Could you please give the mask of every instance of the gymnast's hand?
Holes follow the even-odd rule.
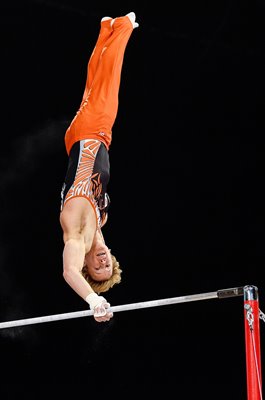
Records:
[[[86,300],[90,306],[90,308],[93,312],[94,318],[97,322],[103,322],[108,321],[113,317],[113,313],[112,312],[108,312],[110,305],[107,301],[103,296],[99,296],[95,293],[90,293],[86,298]]]

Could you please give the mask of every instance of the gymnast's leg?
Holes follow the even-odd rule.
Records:
[[[128,15],[116,18],[112,21],[111,25],[113,30],[111,34],[104,43],[91,84],[90,91],[85,107],[86,107],[86,118],[104,114],[108,126],[112,126],[115,120],[118,108],[118,95],[120,83],[122,65],[123,63],[124,55],[128,41],[134,28],[138,26],[135,22],[135,13],[129,13]]]
[[[98,64],[101,54],[103,48],[105,43],[112,33],[113,31],[111,24],[112,18],[110,17],[106,17],[102,18],[101,23],[99,35],[95,46],[88,62],[87,71],[87,76],[85,88],[83,96],[82,103],[87,97],[89,93],[90,88],[93,81]]]

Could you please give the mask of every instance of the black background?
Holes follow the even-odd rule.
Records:
[[[94,2],[81,0],[47,1],[8,2],[1,5],[1,131],[0,162],[1,202],[0,281],[1,321],[86,310],[87,306],[66,284],[62,276],[62,234],[59,222],[60,192],[67,165],[67,158],[64,146],[64,134],[80,103],[85,82],[87,62],[98,35],[100,19],[107,15],[114,17],[135,11],[140,27],[133,32],[126,50],[121,79],[119,112],[113,130],[113,141],[110,149],[111,175],[109,190],[111,201],[109,220],[103,231],[107,243],[123,268],[122,282],[104,296],[114,305],[210,292],[226,288],[254,285],[258,287],[260,308],[265,312],[264,256],[264,203],[264,32],[265,2],[240,0],[167,2],[156,4],[145,2]],[[184,399],[247,399],[243,306],[242,296],[221,300],[217,299],[117,313],[109,323],[97,324],[92,317],[0,330],[1,383],[0,390],[3,399],[12,399],[21,394],[36,399],[49,396],[84,398],[168,396]],[[264,339],[264,322],[261,320],[261,351]]]

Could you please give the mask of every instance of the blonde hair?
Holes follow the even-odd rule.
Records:
[[[88,272],[86,264],[82,269],[82,274],[83,276],[92,288],[97,294],[108,291],[111,288],[116,284],[120,283],[121,281],[121,275],[122,271],[120,267],[120,265],[115,256],[111,254],[112,261],[113,265],[113,271],[112,275],[108,280],[102,281],[96,281],[91,278]]]

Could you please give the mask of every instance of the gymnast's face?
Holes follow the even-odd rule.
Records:
[[[95,246],[93,246],[91,250],[87,253],[85,257],[84,264],[87,265],[87,269],[90,277],[96,281],[103,281],[107,280],[112,276],[113,270],[113,266],[110,249],[103,243],[100,243]]]

